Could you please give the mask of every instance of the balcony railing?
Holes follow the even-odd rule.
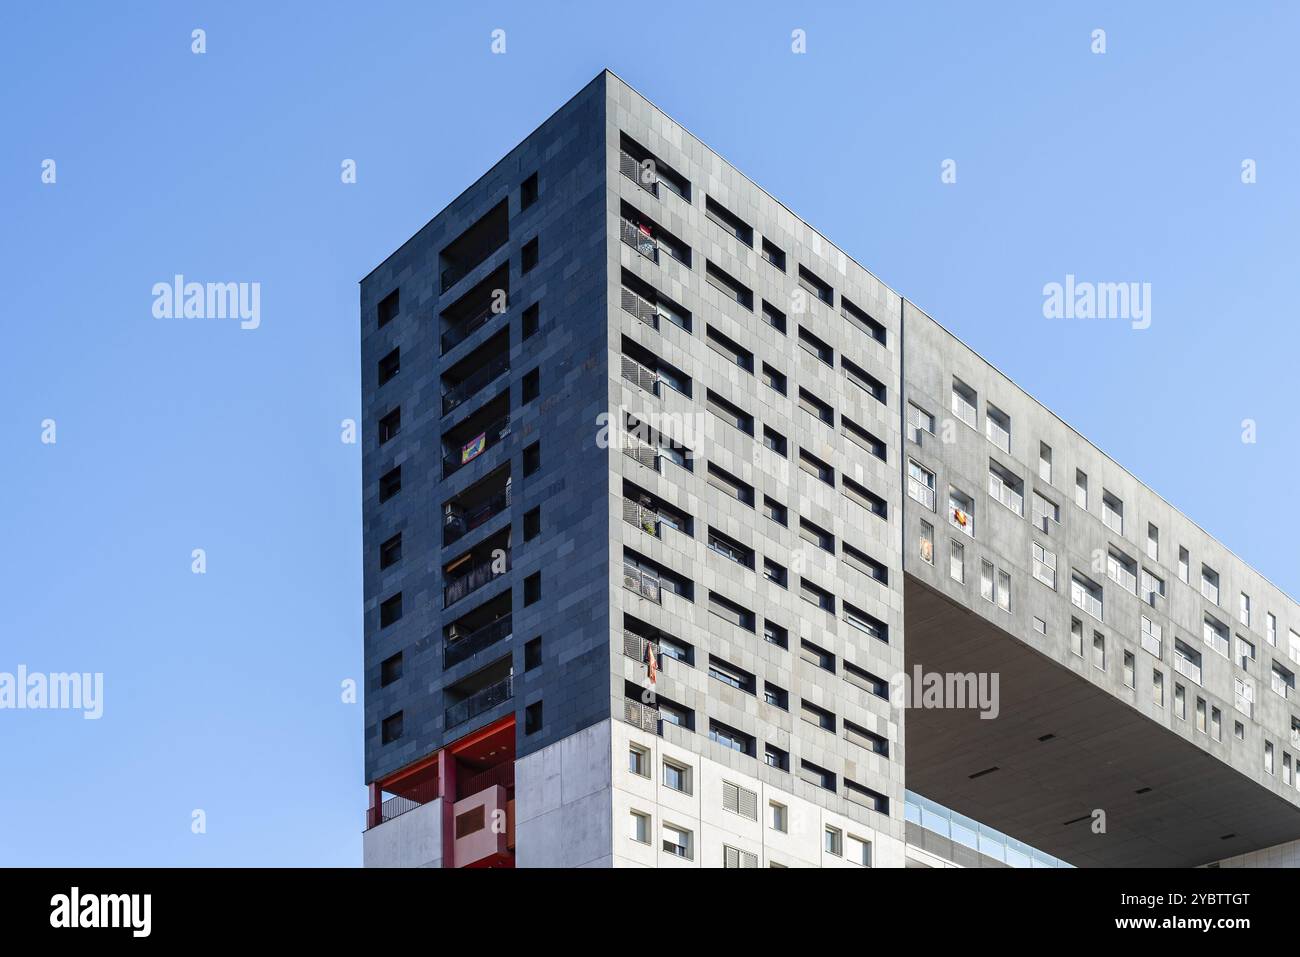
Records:
[[[633,248],[644,257],[656,263],[659,263],[659,244],[645,229],[634,224],[626,219],[622,219],[620,235],[623,242]]]
[[[498,357],[474,372],[442,395],[442,414],[445,416],[502,375],[509,372],[510,367],[508,354]]]
[[[637,361],[627,356],[621,356],[621,363],[622,376],[630,381],[638,387],[655,396],[660,396],[659,375]]]
[[[513,676],[508,676],[474,693],[446,709],[445,724],[447,728],[452,728],[492,709],[502,703],[511,699],[513,692]]]
[[[659,198],[657,177],[647,184],[642,175],[645,167],[627,152],[621,150],[619,168],[621,174],[632,180],[639,186],[657,198]]]
[[[460,451],[452,453],[444,457],[444,478],[451,475],[508,436],[511,430],[510,417],[506,415],[495,421],[482,432],[463,445]]]
[[[1234,692],[1234,703],[1235,709],[1249,717],[1253,717],[1253,696],[1240,693],[1241,692]]]
[[[444,516],[444,546],[450,545],[475,529],[485,524],[494,516],[509,508],[511,500],[510,487],[508,483],[506,489],[483,503],[468,511],[461,510],[451,504]]]
[[[932,511],[935,507],[935,490],[919,481],[909,476],[908,481],[908,493],[910,497]]]
[[[1291,695],[1294,690],[1293,686],[1287,682],[1285,678],[1276,672],[1271,672],[1271,682],[1272,690],[1279,695],[1285,698]]]
[[[506,548],[503,561],[498,565],[498,559],[490,557],[474,564],[470,571],[447,584],[444,590],[444,609],[509,571],[511,566],[511,552]]]
[[[653,448],[634,439],[628,439],[623,448],[624,454],[640,464],[654,471],[659,471],[658,452]]]
[[[653,650],[656,666],[661,671],[663,666],[663,660],[658,644],[632,632],[625,630],[623,650],[625,656],[637,662],[646,663],[646,647],[648,643]]]
[[[1010,432],[995,422],[990,418],[986,418],[987,436],[996,446],[1004,451],[1009,453],[1010,441]]]
[[[385,800],[376,808],[370,808],[367,812],[367,829],[375,827],[439,798],[439,783],[436,779],[424,782],[406,790],[406,794],[392,797]]]
[[[512,615],[507,615],[502,618],[483,626],[459,638],[447,640],[444,646],[444,670],[466,660],[481,651],[512,636]]]
[[[1162,643],[1161,639],[1150,633],[1143,633],[1141,636],[1142,647],[1157,658],[1162,658]]]
[[[656,734],[660,733],[660,717],[658,708],[632,698],[624,698],[624,720],[641,729]]]
[[[660,537],[660,517],[657,512],[641,504],[629,499],[623,499],[623,517],[626,522],[637,527],[655,537]]]
[[[657,307],[648,300],[636,293],[624,287],[621,291],[621,303],[623,310],[628,312],[641,321],[652,328],[658,330],[659,326],[659,315]]]
[[[662,589],[659,577],[625,561],[624,568],[624,587],[646,599],[657,604],[662,604]]]
[[[491,321],[496,316],[505,313],[504,307],[498,314],[490,303],[469,319],[454,326],[445,332],[441,338],[441,350],[444,354]]]
[[[515,780],[515,773],[513,760],[487,769],[474,775],[458,779],[457,786],[457,794],[458,800],[463,800],[491,787],[498,785],[508,789],[514,786]]]
[[[1183,675],[1198,684],[1202,682],[1202,670],[1201,666],[1193,661],[1175,653],[1174,658],[1174,668],[1176,672]]]

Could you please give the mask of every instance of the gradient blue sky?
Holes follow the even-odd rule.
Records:
[[[62,712],[0,712],[0,864],[356,865],[363,815],[361,706],[340,703],[340,681],[361,676],[360,448],[339,442],[339,420],[359,415],[357,281],[604,67],[612,69],[1293,595],[1300,592],[1294,534],[1279,528],[1300,448],[1295,389],[1300,153],[1294,44],[1300,12],[1296,5],[1054,4],[664,3],[475,4],[465,13],[446,3],[39,3],[0,13],[0,210],[6,346],[0,354],[0,670],[104,671],[106,715],[96,723]],[[1153,283],[1153,326],[1137,333],[1123,323],[1050,322],[1042,317],[1042,285],[1065,277]],[[178,272],[196,280],[261,282],[262,328],[152,319],[150,287]],[[190,574],[190,551],[207,549],[208,574]],[[339,183],[342,159],[358,161],[359,183]],[[1240,442],[1241,419],[1258,420],[1258,444]],[[790,31],[807,30],[808,54],[790,54]],[[192,28],[207,29],[208,53],[190,53]],[[1241,185],[1242,159],[1258,161],[1258,184]],[[40,444],[42,419],[57,420],[58,444]],[[1089,33],[1105,28],[1109,52],[1090,54]],[[489,33],[507,30],[507,54],[490,54]],[[943,159],[958,160],[957,185],[939,181]],[[57,185],[39,182],[44,158],[58,161]],[[190,833],[193,808],[207,811],[207,834]]]

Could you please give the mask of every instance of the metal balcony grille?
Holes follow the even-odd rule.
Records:
[[[629,723],[641,729],[659,735],[659,712],[657,707],[645,704],[632,698],[624,698],[624,720]]]
[[[655,330],[659,329],[659,319],[657,307],[647,299],[624,287],[621,291],[621,308]]]
[[[446,711],[446,728],[452,728],[488,711],[511,698],[513,693],[513,675],[507,677],[482,689],[450,707]]]
[[[622,376],[632,382],[638,387],[654,395],[659,396],[659,377],[657,373],[652,371],[637,361],[627,356],[621,356],[621,363]]]
[[[642,229],[628,220],[622,219],[620,235],[623,242],[633,248],[643,256],[655,263],[659,263],[659,246],[655,239]]]
[[[659,515],[651,509],[636,502],[628,499],[623,499],[623,517],[626,522],[641,529],[651,535],[659,538]]]
[[[657,178],[647,183],[642,176],[644,168],[637,160],[625,151],[620,151],[620,158],[619,169],[621,174],[632,180],[643,189],[658,199],[658,183]]]
[[[512,615],[507,616],[481,627],[459,638],[448,639],[444,647],[444,669],[454,666],[502,640],[508,639],[512,633]]]
[[[624,587],[644,598],[657,604],[662,604],[662,590],[659,578],[655,575],[641,569],[634,565],[624,562]]]

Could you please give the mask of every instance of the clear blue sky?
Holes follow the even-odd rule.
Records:
[[[359,414],[357,281],[607,65],[1285,589],[1300,594],[1294,535],[1279,528],[1300,448],[1295,386],[1300,163],[1295,4],[1015,4],[1004,10],[969,4],[763,3],[554,4],[318,3],[51,3],[12,5],[0,16],[0,198],[5,347],[0,354],[0,671],[104,671],[105,717],[91,722],[67,712],[0,712],[0,864],[356,865],[363,817],[361,706],[340,703],[340,682],[361,672],[360,448],[339,442],[339,421]],[[1044,320],[1041,287],[1065,277],[1152,282],[1153,326]],[[151,318],[151,286],[173,277],[262,283],[261,328]],[[1258,420],[1258,444],[1240,442],[1241,419]],[[207,575],[190,573],[192,548],[207,550]],[[358,161],[358,184],[339,183],[344,158]],[[489,32],[506,29],[507,54],[491,55]],[[789,52],[793,28],[807,30],[807,55]],[[1239,182],[1244,158],[1258,161],[1258,184]],[[1089,34],[1106,29],[1108,53],[1090,54]],[[193,28],[207,30],[207,54],[190,53]],[[955,186],[938,178],[945,158],[959,163]],[[191,834],[192,809],[207,812],[207,834]],[[45,418],[57,421],[57,445],[40,443]],[[45,158],[57,160],[57,184],[40,183]]]

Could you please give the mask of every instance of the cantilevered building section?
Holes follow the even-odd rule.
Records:
[[[948,334],[607,71],[600,75],[362,282],[366,712],[368,866],[1014,866],[1204,864],[1248,854],[1275,864],[1295,848],[1255,853],[1300,838],[1300,712],[1294,694],[1300,608]],[[919,665],[923,672],[997,674],[996,718],[988,708],[902,708],[890,685]]]

